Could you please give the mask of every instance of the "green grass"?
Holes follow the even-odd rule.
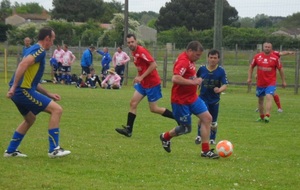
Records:
[[[0,189],[100,189],[149,190],[160,189],[171,190],[212,189],[216,190],[227,189],[271,189],[299,189],[300,185],[299,179],[300,155],[298,149],[300,140],[299,117],[299,96],[294,94],[293,89],[278,89],[284,110],[281,114],[276,112],[275,103],[269,124],[254,122],[258,115],[254,110],[258,104],[254,92],[246,94],[247,86],[230,86],[222,98],[219,117],[219,128],[217,141],[225,139],[230,140],[234,145],[234,152],[232,156],[215,160],[200,158],[200,147],[194,144],[194,139],[196,135],[196,118],[193,116],[193,130],[191,134],[172,139],[172,153],[166,153],[161,146],[159,134],[174,127],[176,122],[149,112],[147,101],[143,100],[139,106],[133,136],[129,138],[117,134],[114,129],[126,123],[129,101],[133,93],[133,88],[129,85],[124,87],[120,90],[86,89],[77,89],[72,86],[45,84],[46,88],[61,95],[62,99],[59,103],[65,109],[61,121],[61,146],[73,152],[70,156],[58,159],[49,159],[47,155],[48,144],[47,135],[47,123],[50,115],[42,113],[38,116],[36,122],[24,139],[19,149],[28,155],[28,158],[4,158],[0,155]],[[11,101],[5,98],[7,87],[1,78],[0,89],[0,105],[1,109],[0,120],[0,151],[4,152],[15,128],[23,120],[16,108]],[[170,108],[170,82],[163,90],[164,98],[159,101],[159,105]]]

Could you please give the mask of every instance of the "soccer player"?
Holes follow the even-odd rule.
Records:
[[[218,124],[217,122],[219,110],[220,94],[227,89],[228,82],[226,74],[224,68],[218,65],[220,57],[220,54],[218,50],[213,49],[208,52],[208,64],[200,67],[197,72],[197,77],[201,77],[203,79],[200,90],[200,97],[205,103],[208,108],[209,113],[212,115],[212,120],[210,134],[210,144],[216,144],[215,142],[217,131]],[[201,135],[200,124],[198,127],[198,134],[195,140],[196,145],[201,143]]]
[[[121,80],[120,85],[122,85],[123,81],[125,68],[125,64],[129,61],[130,61],[130,57],[127,54],[127,53],[122,50],[122,46],[118,46],[120,47],[117,47],[117,52],[115,52],[112,59],[113,65],[117,74],[121,77]]]
[[[203,47],[200,42],[196,41],[191,41],[187,46],[185,51],[178,56],[174,64],[172,80],[173,83],[171,97],[172,110],[178,125],[169,131],[165,132],[160,135],[160,139],[162,143],[163,148],[169,153],[171,152],[170,142],[171,138],[179,136],[185,134],[190,133],[192,129],[192,113],[198,117],[198,126],[201,126],[202,148],[201,157],[205,157],[215,159],[220,157],[210,149],[209,140],[210,130],[210,126],[212,121],[212,117],[208,111],[204,101],[197,95],[197,88],[203,81],[202,77],[196,78],[196,62],[201,56],[203,51]]]
[[[61,82],[67,84],[71,85],[71,66],[74,62],[76,58],[74,54],[68,49],[68,45],[64,44],[63,47],[64,53],[62,55],[62,61],[61,59],[62,64],[61,71],[62,71],[62,75]]]
[[[61,148],[59,142],[59,124],[62,113],[62,108],[57,102],[62,98],[57,94],[51,93],[44,88],[39,82],[40,81],[44,71],[46,62],[45,61],[46,51],[52,46],[55,39],[55,32],[50,28],[43,28],[39,30],[38,39],[38,43],[30,47],[26,52],[25,56],[20,63],[17,68],[9,84],[10,88],[6,96],[12,100],[22,115],[24,120],[17,128],[13,135],[9,145],[3,156],[6,157],[27,157],[27,155],[22,153],[17,149],[27,132],[34,123],[37,115],[41,112],[45,112],[50,114],[50,120],[48,126],[49,146],[48,157],[53,158],[65,156],[72,152]]]
[[[157,101],[162,98],[161,87],[161,82],[157,69],[156,71],[157,64],[153,58],[150,54],[147,49],[137,44],[137,40],[135,34],[127,34],[127,44],[129,48],[132,52],[132,56],[134,57],[134,63],[138,71],[138,75],[134,79],[134,85],[135,91],[131,99],[130,104],[130,108],[127,117],[127,126],[123,126],[123,128],[116,128],[115,130],[119,133],[128,137],[132,136],[133,127],[136,116],[137,108],[138,105],[145,96],[147,96],[150,110],[151,112],[156,113],[169,118],[174,119],[172,112],[166,108],[160,107],[158,106]]]
[[[95,48],[92,44],[89,48],[84,51],[81,60],[81,65],[82,69],[81,74],[77,83],[76,87],[79,88],[81,87],[81,84],[83,80],[84,75],[87,75],[87,81],[91,86],[89,87],[93,88],[96,88],[95,84],[93,87],[93,83],[94,84],[91,80],[91,73],[90,69],[93,63],[93,53],[95,50]]]
[[[258,98],[259,111],[260,117],[256,121],[263,121],[268,123],[270,119],[270,115],[272,104],[273,97],[276,90],[276,69],[279,70],[280,76],[282,80],[282,87],[285,88],[286,84],[283,68],[281,63],[280,58],[272,53],[272,44],[266,41],[263,45],[263,52],[256,54],[253,59],[249,67],[247,83],[251,86],[254,67],[258,66],[257,67],[256,95]],[[264,97],[266,97],[266,110],[264,107]],[[265,110],[265,114],[264,111]]]

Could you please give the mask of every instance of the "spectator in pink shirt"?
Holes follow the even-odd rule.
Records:
[[[62,85],[63,83],[71,85],[71,66],[74,62],[76,58],[74,54],[70,51],[68,49],[68,45],[64,44],[63,47],[64,53],[62,54],[61,61],[62,65],[61,69],[62,73],[61,81]]]
[[[120,85],[121,77],[116,73],[114,68],[111,68],[107,71],[108,73],[105,79],[102,81],[101,86],[102,88],[107,89],[120,89],[121,86]]]
[[[62,47],[59,45],[56,46],[58,47],[54,50],[52,58],[55,58],[58,64],[58,66],[57,67],[53,67],[53,65],[51,65],[52,69],[51,70],[51,78],[53,79],[53,83],[55,83],[60,82],[62,74],[61,69],[62,64],[61,61],[62,55],[64,52],[64,50],[60,48]]]
[[[123,78],[125,69],[125,65],[129,60],[130,62],[130,58],[127,54],[127,53],[122,50],[122,46],[118,46],[117,48],[117,52],[115,52],[112,59],[113,65],[117,74],[121,77],[120,85],[122,85],[123,81]]]

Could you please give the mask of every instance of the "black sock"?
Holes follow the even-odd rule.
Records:
[[[133,130],[133,126],[135,118],[136,118],[136,115],[130,112],[128,112],[127,123],[127,125],[131,131]]]
[[[174,119],[174,117],[172,111],[171,111],[166,108],[165,112],[162,114],[162,116],[167,117],[173,119]]]

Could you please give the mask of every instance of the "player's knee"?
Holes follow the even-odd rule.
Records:
[[[191,125],[189,124],[181,124],[175,128],[175,131],[178,136],[184,134],[190,133],[191,131]]]

